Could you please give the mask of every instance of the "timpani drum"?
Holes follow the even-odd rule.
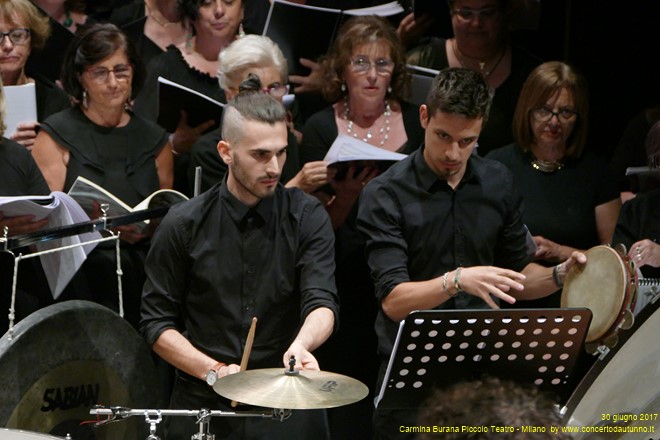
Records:
[[[660,430],[660,418],[657,413],[660,408],[660,345],[656,342],[660,331],[660,312],[658,308],[660,300],[646,306],[638,316],[634,327],[621,335],[621,343],[598,359],[578,386],[563,410],[564,425],[578,427],[592,427],[612,430],[602,432],[582,432],[574,433],[574,438],[619,438],[647,440],[655,437]]]
[[[12,430],[4,428],[0,428],[0,440],[49,440],[47,439],[56,440],[62,440],[62,437],[57,437],[45,434],[31,432],[19,430]]]
[[[92,302],[73,300],[55,304],[36,311],[16,324],[12,339],[7,332],[0,340],[0,426],[49,434],[64,437],[69,433],[74,440],[102,440],[135,439],[146,437],[146,427],[137,419],[96,428],[90,422],[90,409],[96,404],[140,408],[161,407],[165,400],[160,391],[151,351],[145,341],[129,323],[112,310]]]
[[[586,265],[575,265],[569,272],[566,278],[561,299],[561,308],[587,307],[592,311],[593,317],[585,341],[588,347],[602,345],[615,346],[619,329],[627,329],[631,327],[634,321],[633,312],[636,300],[637,274],[634,265],[624,252],[601,244],[586,251],[587,261]]]

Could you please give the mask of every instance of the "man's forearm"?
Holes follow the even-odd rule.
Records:
[[[335,318],[332,310],[325,307],[320,307],[309,313],[304,322],[294,342],[299,343],[309,351],[313,351],[325,342],[332,333],[334,326]]]
[[[158,338],[153,346],[153,350],[163,359],[175,367],[184,372],[200,379],[204,380],[207,372],[219,362],[223,360],[216,360],[196,349],[179,331],[172,329],[166,329]]]

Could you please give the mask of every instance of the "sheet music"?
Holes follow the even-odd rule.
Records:
[[[28,84],[17,86],[4,86],[3,90],[5,97],[7,109],[4,120],[6,127],[5,136],[9,138],[15,133],[19,123],[33,122],[37,121],[36,91],[34,82]]]
[[[91,220],[75,200],[65,193],[61,192],[54,192],[47,196],[34,196],[0,197],[0,210],[6,216],[33,215],[35,219],[49,218],[48,227],[50,228],[84,222]],[[95,243],[42,255],[39,257],[51,291],[53,298],[57,299],[96,245]],[[94,232],[45,241],[36,244],[36,248],[40,252],[82,243],[101,238],[99,232]]]
[[[354,138],[350,136],[341,134],[334,141],[326,155],[324,160],[330,163],[363,160],[375,160],[398,161],[408,157],[404,154],[393,152],[380,148],[371,145],[358,139]]]

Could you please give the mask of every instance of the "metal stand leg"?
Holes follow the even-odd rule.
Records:
[[[191,437],[191,440],[215,440],[215,435],[211,434],[209,430],[212,413],[207,409],[204,408],[199,411],[198,416],[196,423],[199,424],[199,432],[195,434]]]

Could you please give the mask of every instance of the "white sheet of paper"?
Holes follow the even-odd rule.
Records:
[[[330,163],[358,160],[382,160],[397,161],[407,157],[404,154],[393,152],[377,147],[350,136],[341,134],[335,140],[328,151],[324,159]]]
[[[6,128],[5,133],[5,137],[9,138],[15,133],[18,124],[37,121],[36,91],[34,82],[18,86],[4,86],[3,90],[6,102],[6,112],[4,120]]]

